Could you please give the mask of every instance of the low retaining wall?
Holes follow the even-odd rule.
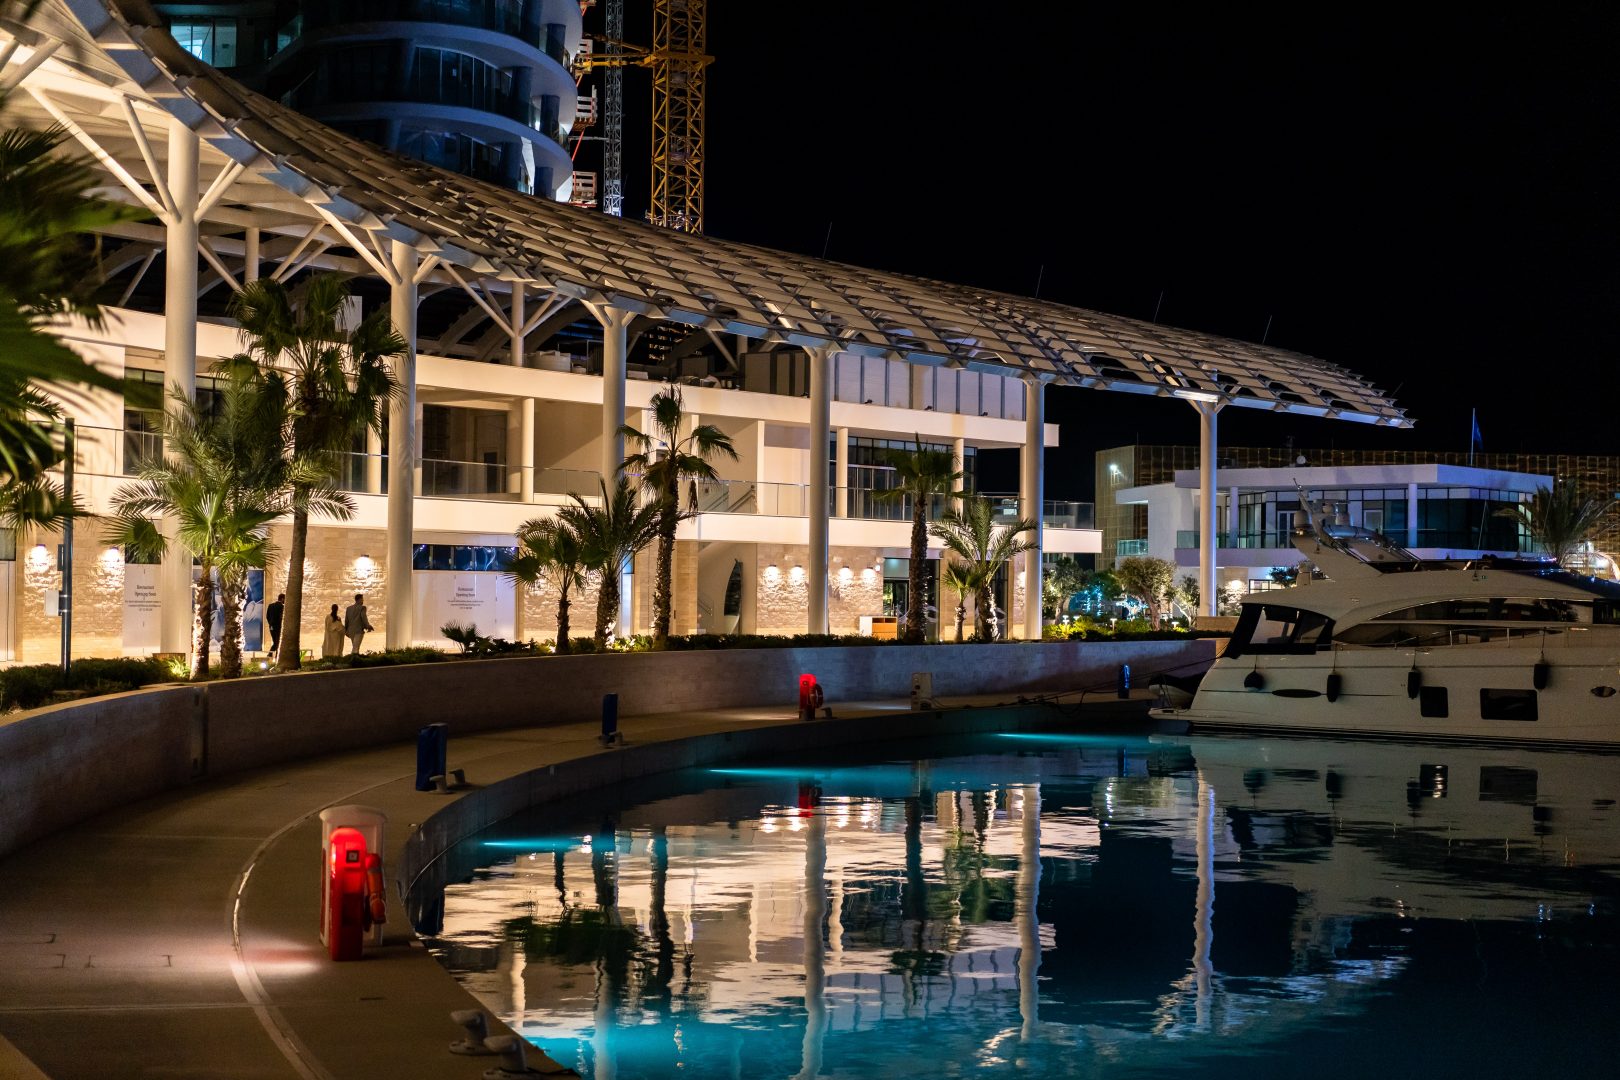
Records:
[[[444,721],[460,732],[590,721],[600,713],[602,694],[616,693],[625,716],[748,706],[793,706],[799,673],[813,672],[826,689],[828,703],[908,696],[913,671],[932,672],[935,696],[948,702],[953,695],[1035,693],[1111,685],[1120,664],[1130,664],[1139,681],[1152,671],[1189,667],[1214,656],[1209,639],[1162,641],[900,646],[614,654],[472,661],[268,676],[190,686],[154,688],[35,710],[0,722],[0,855],[92,815],[200,779],[312,756],[410,740],[424,723]]]

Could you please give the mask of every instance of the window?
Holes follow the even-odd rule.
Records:
[[[1420,716],[1427,718],[1449,718],[1448,692],[1445,687],[1435,687],[1425,686],[1420,688]]]
[[[190,19],[173,22],[170,28],[171,35],[182,48],[204,62],[220,68],[229,68],[237,66],[237,21],[232,18]]]
[[[1532,722],[1537,720],[1537,692],[1532,689],[1503,689],[1481,688],[1480,693],[1481,719]]]
[[[1332,620],[1323,615],[1300,608],[1273,604],[1246,604],[1225,655],[1230,658],[1248,653],[1261,654],[1308,654],[1327,647],[1332,635]]]
[[[16,561],[16,533],[14,529],[8,528],[0,528],[0,561]]]
[[[510,547],[435,544],[416,544],[413,548],[413,569],[439,571],[502,572],[508,569],[516,549]]]

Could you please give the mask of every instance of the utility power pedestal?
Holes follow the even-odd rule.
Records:
[[[910,704],[913,710],[921,710],[933,708],[933,691],[932,674],[928,672],[919,672],[912,675]]]

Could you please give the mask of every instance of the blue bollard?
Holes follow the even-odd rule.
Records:
[[[1119,699],[1128,699],[1130,695],[1131,672],[1128,664],[1123,664],[1119,667],[1117,686],[1117,695]]]
[[[618,696],[615,692],[603,695],[602,704],[601,735],[600,740],[603,745],[612,745],[618,741]]]
[[[434,790],[436,786],[432,777],[447,776],[448,724],[435,722],[420,729],[418,734],[416,775],[415,786],[418,791]]]

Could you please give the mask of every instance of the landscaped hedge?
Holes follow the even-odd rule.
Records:
[[[175,681],[174,673],[166,662],[148,658],[122,658],[104,659],[89,658],[72,661],[69,675],[64,676],[59,665],[49,664],[23,666],[0,669],[0,712],[16,709],[32,709],[48,703],[59,692],[80,692],[85,696],[123,692],[156,683]]]
[[[66,691],[82,696],[121,692],[156,683],[186,681],[168,662],[150,658],[76,659],[66,680],[57,665],[37,665],[0,669],[0,712],[34,708],[49,703],[56,694]],[[459,654],[423,646],[371,652],[305,663],[303,671],[380,667],[472,659],[519,657],[552,654],[550,643],[494,641]],[[891,646],[903,643],[857,635],[695,635],[669,637],[667,651]],[[1113,627],[1095,624],[1047,627],[1043,640],[1136,641],[1225,636],[1221,633],[1177,630],[1152,631],[1144,621],[1123,621]],[[606,652],[654,652],[651,637],[640,635],[613,641]],[[573,654],[589,654],[597,651],[590,636],[571,640]],[[243,674],[256,678],[274,674],[248,665]],[[1014,647],[1021,641],[996,642]]]

